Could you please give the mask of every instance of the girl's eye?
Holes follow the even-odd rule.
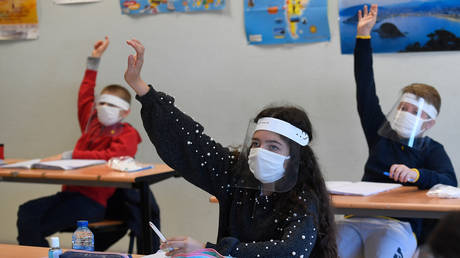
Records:
[[[254,142],[251,143],[251,147],[259,147],[259,143],[254,141]]]
[[[279,147],[275,145],[270,145],[269,148],[270,151],[275,152],[279,151]]]

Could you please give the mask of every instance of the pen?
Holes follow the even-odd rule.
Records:
[[[167,242],[166,238],[164,236],[156,226],[151,222],[149,222],[150,227],[151,227],[158,236],[162,242]]]
[[[167,241],[167,239],[165,237],[157,227],[150,221],[149,220],[149,224],[150,226],[160,239],[162,243],[163,242],[166,243]],[[171,247],[168,248],[162,251],[166,252],[169,252],[175,249]]]
[[[382,173],[386,176],[390,176],[390,173],[386,171],[385,171]],[[407,180],[409,181],[407,182],[411,182],[415,181],[411,178]]]
[[[154,167],[152,166],[146,166],[148,167],[144,167],[134,170],[128,172],[137,172],[145,170],[151,169]]]

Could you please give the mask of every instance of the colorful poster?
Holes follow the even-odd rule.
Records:
[[[327,14],[327,0],[244,0],[244,5],[245,19],[247,39],[250,44],[271,44],[300,43],[324,41],[328,41],[330,38]]]
[[[0,0],[0,40],[34,39],[38,38],[38,20],[37,13],[36,0]]]
[[[120,4],[121,8],[123,14],[155,14],[159,13],[182,12],[208,11],[215,10],[221,10],[225,8],[225,0],[120,0]]]
[[[406,52],[460,50],[460,0],[380,0],[378,12],[377,22],[371,33],[373,48],[374,52]],[[357,14],[358,10],[363,8],[363,5],[369,3],[369,1],[361,0],[340,0],[339,7],[341,43],[342,54],[349,54],[353,52],[355,41],[357,21]]]
[[[82,3],[99,2],[103,0],[54,0],[54,3],[57,4],[73,4]]]

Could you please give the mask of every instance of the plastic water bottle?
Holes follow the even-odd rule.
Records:
[[[89,230],[88,225],[88,221],[84,220],[81,220],[77,221],[77,228],[72,237],[72,247],[73,249],[90,251],[94,251],[94,237],[93,233]]]
[[[61,248],[60,249],[59,238],[57,237],[51,237],[51,247],[49,250],[48,257],[51,258],[59,258],[59,257],[63,252]]]

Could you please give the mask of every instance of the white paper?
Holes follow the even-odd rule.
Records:
[[[391,190],[402,186],[401,184],[391,183],[366,182],[362,181],[358,182],[334,181],[327,181],[326,184],[328,190],[331,194],[350,195],[367,196]]]
[[[43,169],[60,169],[67,170],[76,169],[84,167],[96,165],[101,164],[103,164],[107,161],[103,160],[98,160],[76,159],[68,159],[66,160],[60,160],[41,162],[32,165],[32,168]]]
[[[157,253],[141,257],[144,258],[162,258],[169,257],[165,255],[167,254],[162,250],[158,250]]]
[[[34,160],[30,160],[19,162],[17,162],[12,164],[1,166],[3,168],[16,168],[31,169],[32,165],[37,163],[40,162],[40,159],[32,159]]]
[[[84,3],[95,2],[99,2],[103,0],[54,0],[54,3],[57,4],[69,4]]]

